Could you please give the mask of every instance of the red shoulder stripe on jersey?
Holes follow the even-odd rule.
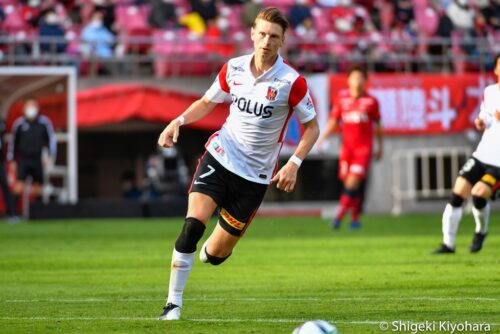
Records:
[[[299,76],[295,81],[292,86],[289,96],[288,103],[291,108],[295,107],[305,96],[307,92],[307,84],[305,79],[301,76]]]
[[[229,64],[225,63],[220,71],[218,76],[219,82],[221,88],[224,92],[229,93],[229,86],[226,79],[227,75],[227,69],[228,65]]]

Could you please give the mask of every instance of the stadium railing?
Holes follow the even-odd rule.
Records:
[[[158,77],[184,75],[201,75],[215,73],[228,58],[251,51],[252,47],[248,38],[241,37],[232,39],[208,38],[194,38],[187,35],[175,36],[163,32],[147,36],[119,36],[117,44],[113,46],[114,54],[111,58],[99,58],[92,53],[93,46],[83,42],[73,35],[72,39],[64,38],[29,36],[21,34],[0,36],[0,65],[72,65],[77,66],[81,75],[93,76],[98,74],[143,76],[154,75]],[[365,65],[369,71],[384,72],[462,72],[469,71],[484,72],[491,69],[494,55],[500,51],[500,39],[482,38],[432,38],[408,40],[392,40],[388,39],[372,40],[364,38],[345,38],[329,37],[307,40],[293,36],[288,39],[282,52],[292,64],[307,72],[342,71],[353,63]],[[65,45],[66,52],[56,53],[59,45]]]
[[[471,154],[471,147],[445,147],[439,148],[424,147],[412,149],[403,149],[394,151],[392,155],[392,168],[393,174],[392,187],[393,203],[391,212],[395,215],[403,213],[403,205],[404,201],[417,201],[439,199],[445,198],[450,196],[454,183],[456,177],[462,165]]]

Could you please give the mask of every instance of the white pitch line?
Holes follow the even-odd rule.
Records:
[[[27,320],[36,321],[160,321],[156,318],[148,317],[0,317],[0,320],[9,321]],[[291,319],[257,318],[244,319],[242,318],[186,318],[185,321],[202,322],[236,323],[252,322],[255,323],[301,323],[312,319],[298,318]],[[336,320],[328,319],[327,321],[337,324],[373,325],[377,325],[383,322],[388,322],[384,320],[381,321],[373,320],[355,320],[351,321],[347,320]],[[489,323],[490,326],[500,326],[500,323]]]
[[[499,301],[500,298],[492,297],[438,297],[423,296],[419,297],[344,297],[322,298],[307,297],[301,298],[185,298],[186,301],[211,302],[228,302],[232,301],[249,302],[324,302],[347,301],[447,301]],[[97,302],[101,303],[116,302],[160,302],[164,299],[146,298],[132,298],[128,299],[120,298],[115,299],[111,298],[94,298],[72,299],[64,299],[51,298],[47,299],[22,299],[0,300],[0,303],[35,303],[50,302],[73,303],[92,303]]]

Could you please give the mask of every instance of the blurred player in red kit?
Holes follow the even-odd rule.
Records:
[[[367,73],[361,67],[353,67],[348,74],[348,90],[340,93],[336,99],[326,128],[318,144],[321,149],[326,139],[333,134],[340,125],[342,140],[339,159],[339,178],[343,181],[344,188],[340,200],[339,208],[335,218],[332,223],[333,229],[338,229],[346,212],[350,209],[351,217],[351,228],[356,229],[360,227],[361,202],[361,193],[360,188],[367,177],[373,153],[376,160],[381,159],[383,152],[383,135],[378,101],[366,92]],[[374,152],[373,148],[373,140],[374,134],[377,138],[377,144]]]

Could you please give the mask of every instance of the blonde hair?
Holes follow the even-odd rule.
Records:
[[[277,24],[282,27],[283,31],[283,35],[289,27],[289,23],[285,16],[280,12],[280,10],[275,7],[266,7],[261,10],[256,17],[252,26],[254,28],[255,28],[257,20],[260,19],[273,23]]]

